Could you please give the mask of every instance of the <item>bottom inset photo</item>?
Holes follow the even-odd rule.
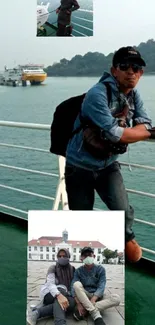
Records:
[[[79,320],[79,325],[124,325],[124,280],[125,276],[124,255],[124,211],[29,211],[28,218],[28,246],[27,255],[28,261],[27,284],[27,311],[26,316],[28,325],[75,325]]]

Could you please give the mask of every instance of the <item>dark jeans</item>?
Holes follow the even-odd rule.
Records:
[[[65,325],[66,323],[66,313],[61,307],[58,302],[56,298],[54,298],[49,292],[44,298],[43,304],[46,305],[38,309],[39,317],[40,318],[53,316],[54,318],[54,324],[57,325]],[[61,289],[58,290],[67,298],[69,302],[69,306],[67,309],[67,313],[69,313],[74,310],[75,306],[75,302],[74,298],[69,296],[66,292],[65,290]]]
[[[102,200],[107,206],[111,210],[121,210],[125,211],[125,238],[127,242],[135,237],[132,228],[134,217],[134,212],[133,208],[129,205],[127,193],[124,185],[122,176],[120,170],[120,164],[117,162],[115,162],[106,168],[99,171],[91,171],[87,170],[67,164],[66,165],[65,173],[66,189],[68,197],[69,209],[72,210],[93,210],[94,201],[95,195],[95,189]]]
[[[66,30],[66,26],[59,23],[58,24],[57,36],[65,36]]]

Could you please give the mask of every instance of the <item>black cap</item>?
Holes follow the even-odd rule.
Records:
[[[89,252],[90,253],[94,253],[94,250],[90,247],[84,247],[81,251],[81,256],[84,255],[86,255],[84,254]]]
[[[142,66],[146,66],[146,64],[144,60],[142,59],[141,55],[137,50],[130,46],[126,47],[123,47],[116,51],[113,57],[113,66],[116,67],[117,65],[118,64],[123,63],[127,61],[129,62],[129,61],[137,63]]]

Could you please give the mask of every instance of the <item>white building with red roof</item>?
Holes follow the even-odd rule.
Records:
[[[86,246],[91,247],[94,249],[95,258],[95,262],[102,263],[104,259],[102,253],[106,247],[105,245],[98,241],[92,241],[68,240],[68,233],[65,229],[62,234],[62,237],[44,236],[41,237],[37,239],[33,239],[28,242],[28,260],[34,260],[55,261],[57,258],[57,253],[60,248],[66,248],[70,251],[71,259],[69,260],[76,262],[80,262],[81,249]]]

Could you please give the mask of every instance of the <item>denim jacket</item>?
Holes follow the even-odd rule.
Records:
[[[127,99],[130,104],[130,109],[127,118],[127,125],[130,126],[137,124],[148,123],[151,127],[151,120],[148,116],[144,108],[143,103],[137,90],[135,89],[128,95],[120,94],[117,82],[113,76],[109,73],[105,72],[99,82],[92,87],[87,93],[83,102],[81,110],[81,114],[83,118],[89,119],[95,124],[99,127],[104,130],[106,137],[115,143],[119,141],[123,133],[124,129],[118,125],[118,119],[113,116],[115,112],[121,110],[120,101],[121,96]],[[109,158],[105,160],[97,159],[90,154],[83,146],[83,131],[81,130],[80,132],[74,135],[69,142],[67,147],[66,160],[67,164],[72,165],[86,169],[91,170],[97,170],[102,169],[106,167],[115,161],[118,157],[118,155],[113,155]],[[111,99],[110,105],[108,107],[107,89],[103,82],[108,82],[110,85],[112,94]],[[80,126],[80,120],[78,116],[74,124],[74,129]]]
[[[106,276],[105,269],[103,266],[94,264],[93,268],[92,269],[88,271],[85,266],[82,266],[75,270],[74,277],[71,284],[71,294],[74,298],[75,294],[75,292],[73,286],[73,285],[76,281],[80,281],[82,284],[85,290],[99,297],[102,297],[104,293],[106,282]]]

